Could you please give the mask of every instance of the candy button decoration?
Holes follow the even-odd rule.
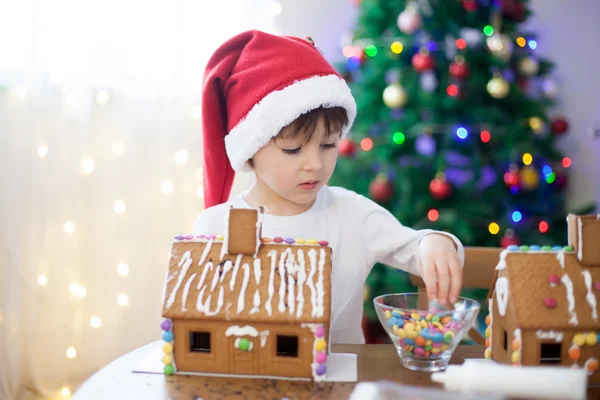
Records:
[[[585,344],[585,338],[583,334],[581,333],[577,333],[573,338],[573,342],[576,346],[581,347]]]
[[[169,355],[164,355],[162,359],[163,364],[168,365],[172,363],[172,357]]]
[[[315,371],[318,376],[322,376],[325,375],[326,371],[326,369],[325,365],[321,364],[317,366]]]
[[[581,356],[581,352],[579,348],[575,345],[574,345],[569,349],[568,354],[569,359],[573,361],[577,361],[579,360]]]
[[[160,326],[163,331],[170,331],[172,327],[172,323],[170,319],[164,319],[161,323],[161,325]]]
[[[285,240],[283,238],[279,237],[275,237],[273,240],[273,242],[277,243],[281,243]]]
[[[171,354],[173,350],[173,346],[172,343],[165,343],[163,347],[163,352],[166,354]]]
[[[597,336],[595,333],[590,333],[586,335],[586,343],[587,345],[592,346],[596,345],[598,337]]]
[[[309,244],[313,245],[318,243],[318,241],[314,239],[309,239],[308,241],[307,239],[307,244]]]
[[[560,282],[560,277],[555,273],[553,273],[548,276],[548,282],[552,285],[554,286],[559,284]]]
[[[194,236],[190,234],[183,237],[185,238],[183,239],[187,240],[191,240],[195,237]]]
[[[325,351],[327,346],[326,343],[326,341],[322,339],[318,339],[317,341],[316,339],[315,347],[316,351]]]
[[[322,364],[326,362],[327,356],[325,352],[317,352],[316,356],[315,357],[315,361],[320,364]]]
[[[317,327],[315,331],[315,337],[319,338],[323,338],[325,335],[325,328],[321,325]]]
[[[165,331],[167,332],[163,332],[162,337],[162,339],[166,342],[172,342],[173,340],[173,333],[169,331]]]
[[[289,244],[294,244],[295,242],[296,241],[292,238],[287,238],[286,237],[285,242]]]
[[[170,365],[165,365],[164,369],[164,373],[167,375],[172,375],[174,372],[174,368],[172,364],[168,364]]]
[[[321,246],[328,246],[329,243],[326,241],[320,241],[317,243]]]
[[[239,349],[242,351],[249,351],[250,347],[250,341],[246,338],[241,338],[239,341]]]
[[[557,299],[551,296],[548,296],[544,298],[544,305],[548,308],[552,309],[556,307],[557,305]]]
[[[594,372],[598,370],[598,366],[599,366],[598,362],[599,361],[594,358],[591,358],[587,360],[585,364],[588,372],[589,374],[593,374]]]
[[[216,237],[217,240],[222,241],[224,240],[224,236],[222,235],[220,235]]]
[[[180,240],[178,241],[184,240],[184,236],[180,235],[176,235],[178,236],[174,236],[175,241],[176,240]]]
[[[486,348],[484,354],[484,355],[486,359],[491,359],[491,350],[490,348]]]
[[[298,238],[300,239],[295,239],[296,243],[301,244],[305,244],[306,242],[306,240],[304,239]]]
[[[596,282],[594,286],[597,291],[600,291],[600,281]]]

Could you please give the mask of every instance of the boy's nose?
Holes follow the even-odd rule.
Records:
[[[309,171],[317,171],[323,168],[323,163],[320,152],[316,151],[307,151],[305,154],[306,156],[304,160],[303,169]]]

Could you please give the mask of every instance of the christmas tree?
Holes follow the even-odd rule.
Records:
[[[497,246],[522,245],[551,246],[564,245],[567,237],[566,230],[565,188],[571,159],[556,148],[557,140],[568,133],[568,121],[557,109],[558,88],[552,77],[553,63],[536,54],[536,34],[518,29],[531,14],[525,0],[362,0],[358,22],[351,42],[342,50],[347,61],[338,68],[349,83],[357,101],[358,113],[351,138],[340,142],[340,160],[330,184],[343,186],[368,196],[388,209],[405,225],[419,229],[430,228],[454,233],[466,246]],[[414,290],[406,273],[377,265],[368,278],[365,293],[365,322],[377,326],[371,299],[378,294]],[[462,293],[483,300],[487,293],[470,291]],[[573,212],[584,213],[593,211],[591,207]]]

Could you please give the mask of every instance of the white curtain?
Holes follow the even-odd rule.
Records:
[[[0,283],[0,399],[66,396],[83,380],[118,356],[159,338],[162,287],[173,234],[191,232],[193,221],[202,209],[201,140],[199,106],[203,66],[214,49],[227,37],[249,28],[271,30],[277,7],[271,0],[174,1],[0,0]]]

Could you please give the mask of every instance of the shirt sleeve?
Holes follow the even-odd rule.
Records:
[[[214,235],[216,236],[224,234],[225,222],[224,218],[225,216],[225,209],[222,205],[218,205],[205,210],[196,218],[193,227],[193,235]]]
[[[420,241],[428,234],[437,233],[450,237],[455,243],[462,267],[464,263],[464,249],[462,243],[453,235],[449,233],[427,229],[417,230],[404,226],[386,209],[371,200],[359,195],[359,208],[362,212],[362,221],[361,226],[366,230],[366,250],[369,268],[378,262],[416,275],[420,275],[418,267],[417,251]]]

